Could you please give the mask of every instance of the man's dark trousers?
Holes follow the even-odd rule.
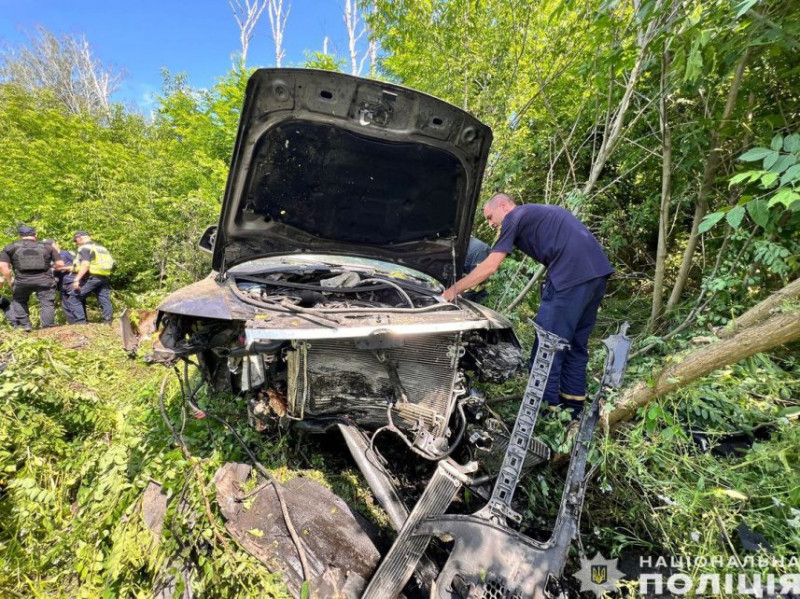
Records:
[[[36,293],[40,306],[40,318],[42,328],[54,326],[55,308],[55,283],[52,281],[48,283],[27,283],[16,280],[12,292],[12,304],[11,309],[16,321],[16,326],[29,331],[32,327],[29,314],[29,301],[31,294]]]
[[[582,408],[583,402],[576,398],[584,398],[586,394],[586,369],[588,362],[588,340],[596,322],[597,312],[606,289],[607,277],[600,277],[560,291],[555,290],[549,280],[543,285],[541,301],[535,321],[539,326],[567,340],[570,344],[570,349],[556,353],[543,398],[551,405],[562,404],[576,410]],[[535,342],[531,356],[531,364],[538,344]]]
[[[61,296],[61,307],[68,324],[76,324],[82,316],[85,318],[85,306],[83,312],[79,313],[75,312],[72,299],[71,298],[76,292],[72,286],[74,279],[73,275],[68,277],[63,277],[56,286]]]
[[[0,311],[2,311],[5,317],[12,326],[16,326],[16,318],[14,313],[12,309],[12,302],[5,297],[0,296]]]
[[[93,293],[97,295],[98,302],[100,306],[102,321],[107,324],[111,324],[113,317],[113,309],[111,301],[111,288],[107,277],[94,275],[90,275],[84,279],[81,285],[80,291],[71,293],[69,299],[72,311],[76,318],[76,324],[84,324],[87,322],[85,306],[86,298]]]

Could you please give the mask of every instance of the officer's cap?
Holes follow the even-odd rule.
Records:
[[[89,236],[88,232],[84,230],[80,230],[76,231],[73,237],[73,239],[77,239],[77,238],[85,236]]]
[[[32,227],[25,225],[23,225],[18,228],[18,234],[22,237],[28,237],[36,235],[36,230]]]

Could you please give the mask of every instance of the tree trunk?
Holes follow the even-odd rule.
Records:
[[[281,67],[282,61],[285,54],[285,50],[283,46],[283,41],[284,33],[290,10],[289,6],[284,13],[283,0],[268,0],[268,13],[275,49],[276,67]]]
[[[705,164],[701,186],[695,204],[695,210],[690,233],[676,280],[665,311],[670,312],[679,301],[688,279],[693,260],[693,256],[700,238],[699,227],[701,222],[708,212],[708,202],[713,190],[718,169],[721,162],[722,152],[720,147],[721,129],[729,120],[735,105],[749,53],[749,48],[743,54],[738,63],[729,92],[725,108],[717,129],[711,135],[711,148]]]
[[[638,35],[638,53],[634,64],[629,74],[622,97],[612,113],[610,105],[607,114],[608,118],[614,115],[604,130],[603,140],[592,165],[589,177],[581,191],[582,195],[588,195],[594,188],[606,163],[619,143],[625,121],[632,97],[639,79],[650,56],[649,46],[662,22],[660,18],[653,18],[645,30]],[[511,311],[519,305],[527,294],[541,278],[545,271],[544,267],[540,266],[517,297],[509,304],[506,310]],[[662,11],[663,1],[659,0],[656,4],[654,12]],[[665,20],[670,21],[670,15],[665,15]],[[577,215],[578,207],[572,212]]]
[[[667,242],[672,185],[672,155],[671,132],[669,126],[667,108],[667,76],[670,64],[670,56],[669,51],[665,49],[662,60],[660,99],[659,107],[662,138],[662,179],[661,198],[658,229],[658,237],[654,279],[654,285],[650,319],[647,328],[651,330],[661,316],[663,305],[663,293],[665,266],[667,254]]]
[[[645,406],[658,397],[668,394],[721,367],[734,363],[771,348],[800,339],[800,311],[793,310],[789,312],[775,315],[762,323],[746,329],[728,339],[719,341],[683,356],[679,361],[671,364],[662,370],[655,382],[651,386],[644,382],[637,383],[623,392],[612,411],[604,417],[604,422],[607,427],[613,427],[622,421],[630,419],[640,407]]]
[[[800,277],[793,282],[773,294],[737,318],[730,321],[726,326],[721,328],[716,331],[718,336],[722,339],[729,339],[739,332],[755,325],[762,321],[771,315],[773,311],[786,301],[796,299],[800,297]]]

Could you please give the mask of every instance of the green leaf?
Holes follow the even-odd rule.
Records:
[[[725,216],[725,212],[716,212],[706,215],[700,224],[698,230],[701,234],[706,232],[709,230]]]
[[[737,13],[734,19],[738,19],[741,17],[756,4],[759,0],[742,0],[736,7]]]
[[[780,134],[776,134],[773,138],[770,145],[771,149],[777,152],[780,151],[783,145],[783,136]]]
[[[248,534],[255,537],[260,538],[264,537],[264,532],[258,528],[255,528],[247,530]]]
[[[769,218],[769,209],[766,201],[758,199],[760,200],[753,200],[746,205],[747,211],[752,219],[758,226],[765,227]]]
[[[777,180],[779,175],[775,172],[771,172],[766,174],[761,177],[761,183],[764,188],[769,188],[773,186]]]
[[[789,188],[781,188],[769,201],[769,206],[771,207],[777,204],[782,204],[788,208],[793,202],[800,199],[800,195]]]
[[[729,183],[729,187],[740,183],[746,180],[750,177],[751,171],[740,173],[731,178]]]
[[[796,163],[798,161],[794,155],[784,155],[779,157],[779,159],[775,163],[770,169],[771,172],[778,174],[782,173],[785,170]]]
[[[300,595],[301,599],[309,599],[310,595],[310,586],[309,581],[304,581],[301,586],[301,591]]]
[[[784,174],[781,177],[780,185],[784,186],[795,181],[800,180],[800,165],[796,164],[788,168]]]
[[[745,208],[742,206],[737,206],[727,213],[726,218],[729,225],[734,229],[738,229],[742,221],[745,214]]]
[[[776,414],[781,417],[785,417],[789,418],[800,415],[800,406],[792,406],[782,409]]]
[[[754,162],[760,160],[764,158],[768,155],[772,153],[772,150],[765,148],[755,147],[757,148],[752,148],[740,156],[739,159],[740,161],[749,162]]]
[[[784,139],[784,150],[788,152],[795,152],[800,150],[800,134],[791,134]]]
[[[771,152],[764,157],[763,164],[763,168],[768,171],[777,161],[780,155],[776,152]]]

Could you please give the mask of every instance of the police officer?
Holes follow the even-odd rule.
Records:
[[[70,296],[70,304],[78,325],[87,323],[85,304],[86,298],[92,294],[96,295],[101,311],[102,323],[111,325],[113,318],[113,310],[111,300],[111,290],[109,278],[115,265],[114,259],[105,247],[93,241],[87,231],[79,230],[73,235],[78,248],[76,259],[78,265],[74,281],[72,285],[73,292]]]
[[[70,297],[74,292],[73,284],[76,277],[75,253],[61,248],[59,244],[53,240],[44,240],[44,245],[51,245],[59,254],[64,264],[63,269],[54,269],[54,275],[56,282],[56,288],[61,297],[61,307],[65,317],[67,324],[74,324],[78,321],[79,315],[75,313]]]
[[[21,328],[26,331],[30,331],[32,327],[29,314],[29,299],[34,292],[39,302],[41,326],[45,328],[54,326],[55,306],[55,282],[50,268],[62,268],[64,264],[59,255],[52,247],[48,249],[41,243],[37,241],[35,228],[23,225],[18,228],[20,239],[4,247],[0,253],[0,273],[2,277],[0,285],[7,284],[12,288],[12,325]]]

